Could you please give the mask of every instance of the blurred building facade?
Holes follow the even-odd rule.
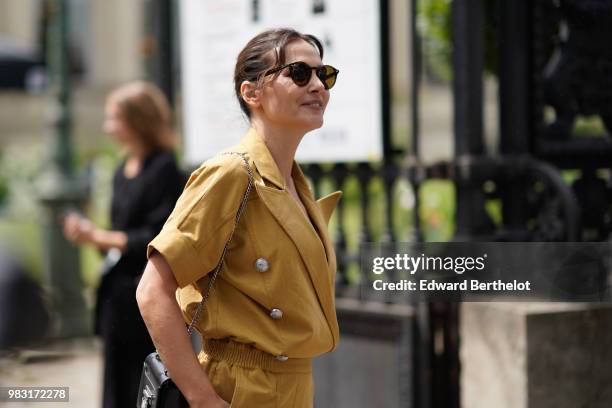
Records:
[[[81,62],[85,70],[84,79],[86,84],[96,87],[103,87],[140,77],[143,74],[141,60],[143,49],[143,9],[148,1],[142,0],[129,1],[111,0],[70,0],[71,20],[70,36],[76,59]],[[34,49],[40,49],[42,23],[44,11],[44,0],[1,0],[0,35]]]
[[[147,76],[146,60],[154,51],[155,39],[151,37],[151,23],[147,21],[149,11],[156,0],[69,0],[71,53],[77,74],[74,92],[74,136],[78,147],[82,146],[86,148],[95,142],[89,140],[95,135],[100,135],[101,107],[105,93],[116,84]],[[403,0],[390,0],[390,56],[394,130],[405,133],[409,127],[410,44],[409,16],[411,3]],[[5,112],[0,112],[0,142],[4,143],[20,140],[34,141],[40,135],[44,126],[40,121],[44,114],[43,98],[18,92],[0,91],[0,104]],[[0,37],[37,51],[42,50],[42,42],[45,0],[0,0]],[[173,0],[174,7],[178,7],[180,2]]]
[[[120,83],[144,77],[143,54],[146,50],[143,38],[145,0],[122,1],[118,0],[69,0],[70,12],[70,52],[75,76],[73,82],[73,138],[76,149],[88,151],[99,147],[104,138],[101,128],[104,98],[110,89]],[[47,100],[44,94],[12,90],[0,90],[0,146],[41,144],[47,128]],[[46,0],[0,0],[0,39],[44,55],[43,39],[45,15],[44,9]]]

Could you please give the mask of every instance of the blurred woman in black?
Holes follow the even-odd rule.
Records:
[[[185,180],[178,167],[172,150],[174,146],[174,135],[171,129],[171,113],[165,97],[155,86],[142,82],[134,82],[112,91],[106,102],[104,129],[125,150],[126,156],[114,174],[111,214],[111,228],[107,230],[97,227],[89,220],[76,213],[68,214],[64,221],[64,233],[66,238],[78,245],[92,245],[107,253],[103,269],[103,276],[97,294],[95,332],[102,337],[104,345],[104,369],[103,408],[129,407],[135,405],[142,366],[145,357],[155,349],[138,310],[135,298],[136,287],[146,262],[146,245],[161,229],[182,190]]]

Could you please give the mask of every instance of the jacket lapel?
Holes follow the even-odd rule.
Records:
[[[332,272],[328,275],[332,275],[335,270],[335,256],[332,242],[328,233],[327,225],[320,208],[314,200],[306,179],[298,165],[294,163],[293,176],[298,192],[302,201],[306,208],[309,217],[314,225],[307,221],[311,230],[320,241],[324,248],[328,265],[328,267],[333,265]],[[312,229],[316,227],[316,231]]]
[[[334,289],[334,271],[330,270],[325,252],[333,254],[330,250],[330,246],[321,243],[328,242],[328,238],[320,240],[312,226],[308,225],[306,218],[302,215],[294,200],[286,190],[279,190],[256,183],[256,190],[259,196],[280,225],[295,244],[308,271],[312,283],[327,320],[330,325],[334,339],[336,345],[338,338],[338,331],[335,314],[334,299],[333,293]],[[305,202],[308,212],[313,216],[312,204]],[[316,228],[321,228],[318,224]]]
[[[332,193],[317,200],[317,203],[321,210],[326,224],[328,224],[331,217],[335,209],[338,202],[342,196],[342,191],[336,191]]]

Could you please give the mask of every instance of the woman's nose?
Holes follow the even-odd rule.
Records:
[[[314,74],[313,74],[310,79],[308,86],[310,92],[317,92],[325,90],[325,88],[323,82]]]

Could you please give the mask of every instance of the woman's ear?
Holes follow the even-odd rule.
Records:
[[[260,98],[260,91],[257,87],[257,84],[246,80],[241,83],[240,88],[241,97],[245,102],[251,109],[259,107],[261,103]]]

